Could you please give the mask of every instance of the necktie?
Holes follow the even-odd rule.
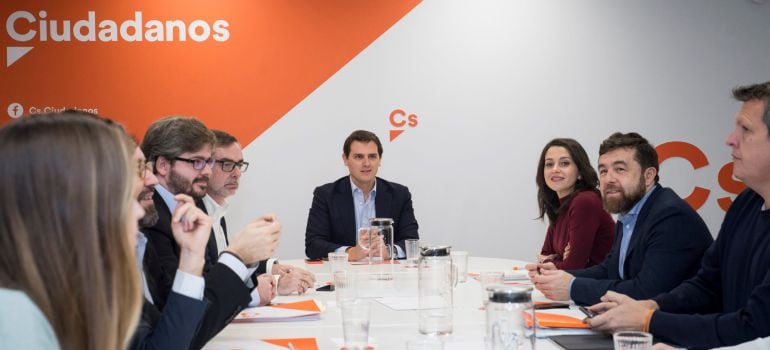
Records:
[[[220,224],[222,228],[224,235],[226,243],[229,245],[229,240],[227,230],[227,228],[224,216],[220,219]]]

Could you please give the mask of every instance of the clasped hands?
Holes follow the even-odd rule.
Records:
[[[358,233],[359,237],[356,245],[347,250],[349,261],[355,261],[363,259],[369,256],[369,252],[371,251],[373,256],[385,259],[391,259],[391,254],[389,246],[385,242],[383,236],[377,232],[372,232],[372,230],[368,228],[361,228]]]
[[[534,286],[548,298],[552,300],[566,301],[571,299],[569,293],[570,282],[575,278],[570,274],[562,270],[557,269],[552,262],[545,262],[547,263],[528,264],[524,267],[528,271],[528,275]]]

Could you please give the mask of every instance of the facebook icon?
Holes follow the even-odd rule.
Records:
[[[7,111],[9,116],[10,117],[14,119],[21,117],[24,113],[24,109],[22,105],[18,103],[11,103],[8,107]]]

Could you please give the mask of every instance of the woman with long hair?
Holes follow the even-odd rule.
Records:
[[[130,159],[134,147],[121,126],[95,116],[75,111],[28,116],[0,128],[0,203],[0,348],[125,349],[138,319],[141,303],[140,280],[134,258],[136,223],[143,213],[136,200],[139,188],[138,171],[145,170]]]
[[[610,215],[603,208],[598,188],[598,176],[593,168],[583,147],[576,140],[565,138],[558,138],[551,141],[543,148],[539,160],[536,181],[538,188],[538,204],[541,220],[547,215],[549,224],[545,240],[538,261],[543,262],[553,262],[558,269],[580,269],[601,263],[610,250],[614,239],[614,223]]]

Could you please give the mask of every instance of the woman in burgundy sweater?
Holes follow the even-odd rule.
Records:
[[[539,258],[541,262],[552,261],[558,269],[581,269],[602,263],[611,248],[614,238],[614,222],[610,215],[603,209],[601,197],[597,189],[598,179],[596,172],[592,167],[585,151],[581,145],[573,139],[559,138],[551,141],[543,148],[539,161],[536,181],[538,188],[538,203],[541,221],[547,215],[549,223],[547,234]]]

